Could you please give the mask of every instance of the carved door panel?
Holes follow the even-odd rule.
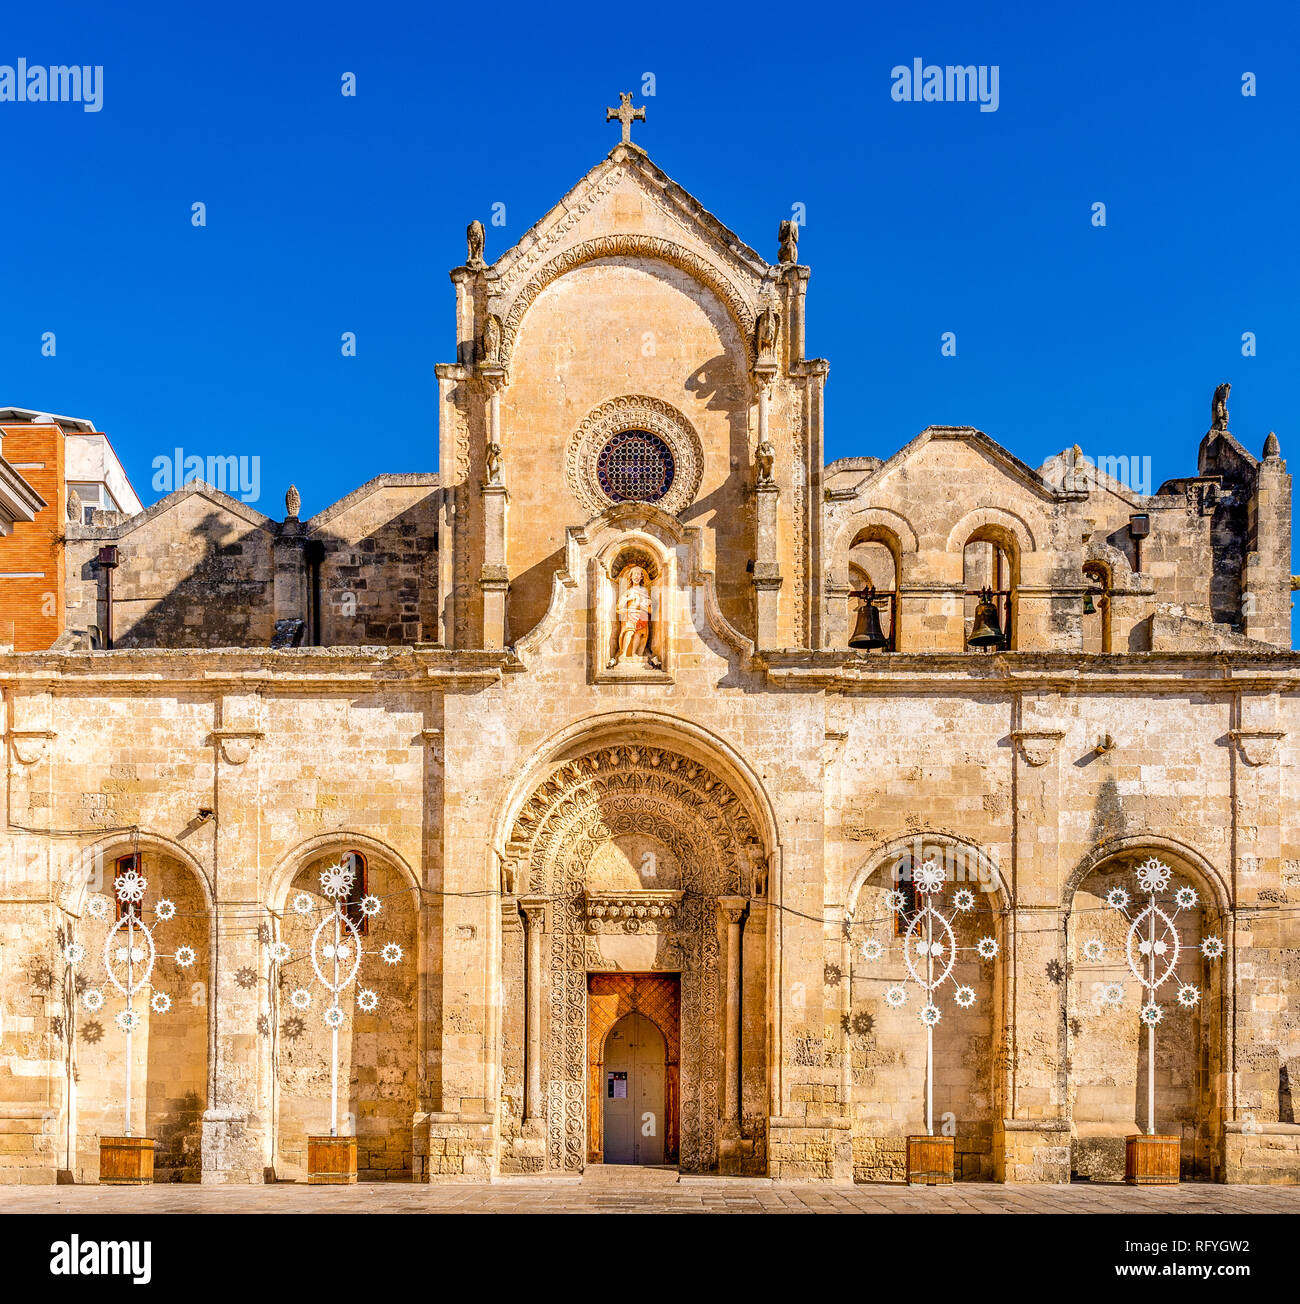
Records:
[[[603,1073],[602,1107],[604,1118],[604,1163],[659,1164],[664,1163],[666,1044],[661,1033],[650,1020],[635,1012],[619,1020],[606,1039]]]

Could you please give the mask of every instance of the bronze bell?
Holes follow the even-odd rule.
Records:
[[[969,645],[975,647],[990,647],[999,646],[1004,643],[1004,636],[999,621],[997,608],[991,589],[985,588],[980,592],[975,613],[974,626],[968,641]]]
[[[875,650],[884,649],[889,646],[889,639],[883,632],[874,599],[875,595],[874,589],[869,586],[861,590],[852,592],[849,596],[861,599],[854,630],[848,642],[850,648],[861,650]]]

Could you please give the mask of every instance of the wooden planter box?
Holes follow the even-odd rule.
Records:
[[[907,1137],[907,1184],[952,1184],[954,1180],[955,1137],[918,1135]]]
[[[357,1180],[357,1149],[355,1136],[308,1136],[308,1180],[310,1184],[355,1184]]]
[[[151,1139],[139,1137],[100,1137],[100,1184],[144,1185],[154,1183],[154,1152],[155,1142]]]
[[[1181,1142],[1179,1136],[1155,1135],[1133,1135],[1126,1138],[1126,1166],[1125,1181],[1132,1185],[1177,1185],[1180,1179]]]

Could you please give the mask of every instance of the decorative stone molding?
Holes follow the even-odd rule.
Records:
[[[1026,763],[1033,767],[1040,767],[1048,763],[1054,756],[1058,745],[1064,736],[1064,730],[1017,730],[1012,732],[1012,737]]]
[[[630,933],[659,933],[669,929],[677,915],[684,892],[680,890],[643,890],[616,892],[584,892],[587,931],[594,934],[615,932]]]
[[[597,461],[607,442],[616,434],[629,429],[644,430],[660,437],[669,447],[673,460],[673,481],[666,494],[655,505],[670,515],[677,515],[694,501],[701,483],[704,462],[702,442],[689,421],[672,405],[660,399],[643,395],[625,395],[607,401],[593,410],[570,437],[566,458],[566,476],[573,495],[595,516],[615,503],[601,489],[597,473]]]
[[[264,736],[262,731],[247,729],[214,729],[211,736],[218,741],[223,759],[230,765],[243,766],[249,759],[252,752],[253,744]]]
[[[431,760],[436,764],[442,764],[444,756],[444,737],[442,727],[431,727],[420,730],[420,735],[429,750]]]
[[[45,756],[48,743],[58,735],[54,731],[45,729],[11,729],[9,736],[14,758],[21,764],[29,767],[36,764]]]
[[[1257,767],[1272,763],[1276,759],[1278,744],[1285,735],[1285,731],[1236,729],[1230,731],[1230,736],[1236,744],[1243,760],[1252,767]]]

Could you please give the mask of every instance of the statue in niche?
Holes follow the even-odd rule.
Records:
[[[661,669],[660,659],[654,652],[649,651],[653,601],[646,569],[636,562],[625,567],[616,577],[620,587],[615,613],[618,626],[618,650],[607,663],[607,668],[612,668],[632,660],[644,657],[652,668]]]
[[[485,461],[486,485],[491,486],[501,486],[504,482],[504,467],[502,450],[499,443],[492,441],[487,444]]]
[[[1231,387],[1229,383],[1224,383],[1217,386],[1212,403],[1212,430],[1227,431],[1229,415],[1227,401]]]
[[[756,453],[756,460],[758,472],[758,485],[772,484],[774,476],[774,465],[776,453],[775,447],[770,438],[764,438],[758,446]]]
[[[484,265],[485,229],[482,223],[476,219],[467,226],[467,266],[478,267]]]
[[[502,339],[502,327],[500,319],[496,314],[488,314],[484,329],[482,343],[482,362],[494,365],[499,364]]]
[[[775,352],[778,328],[778,315],[770,306],[764,308],[758,317],[756,325],[756,354],[759,359],[770,358]]]
[[[798,253],[797,246],[799,231],[798,223],[792,220],[782,220],[779,227],[779,251],[778,256],[780,264],[795,264],[798,260]]]

